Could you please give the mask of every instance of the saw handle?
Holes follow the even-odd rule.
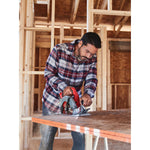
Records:
[[[74,96],[74,100],[78,108],[79,106],[80,108],[80,103],[79,96],[75,88],[73,87],[71,87],[73,98]],[[59,94],[61,99],[63,98],[63,93],[62,92]]]

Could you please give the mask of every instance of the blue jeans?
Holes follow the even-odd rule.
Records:
[[[41,132],[41,136],[42,136],[40,145],[39,150],[53,150],[53,146],[54,138],[58,128],[56,127],[49,126],[47,125],[41,124],[41,128],[40,126]],[[73,145],[72,150],[85,150],[85,134],[84,134],[77,132],[71,131],[71,133],[73,140]],[[42,111],[43,116],[45,115],[49,115],[54,114],[48,110],[45,106],[43,102],[43,113]]]

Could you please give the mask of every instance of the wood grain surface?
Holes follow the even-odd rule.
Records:
[[[124,109],[124,110],[103,111],[90,112],[91,116],[75,117],[68,115],[56,115],[56,114],[48,116],[40,116],[32,117],[32,122],[53,126],[65,129],[79,132],[96,136],[106,137],[110,139],[131,143],[131,111],[129,110]]]

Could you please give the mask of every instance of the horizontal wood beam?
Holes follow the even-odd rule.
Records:
[[[34,0],[34,3],[41,4],[48,4],[48,0]]]
[[[125,38],[109,38],[106,40],[111,41],[131,41],[131,39],[127,38],[129,39]]]
[[[44,73],[44,71],[22,71],[23,74],[36,75],[43,75]]]
[[[51,29],[52,28],[45,27],[47,28],[43,27],[24,27],[24,30],[31,31],[49,31],[50,33]]]
[[[108,15],[121,16],[131,16],[131,11],[122,11],[118,10],[120,11],[116,10],[103,10],[95,9],[90,10],[94,13],[92,14],[97,14]]]
[[[70,29],[70,27],[73,27],[75,29],[80,29],[84,28],[86,30],[87,29],[86,24],[73,24],[61,22],[55,22],[55,26],[53,27],[57,28],[61,28],[61,25],[65,26],[64,27],[64,29]],[[100,30],[97,28],[100,28],[106,26],[107,28],[107,32],[108,30],[113,31],[114,29],[114,25],[108,24],[102,24],[98,25],[94,25],[93,27],[98,29],[96,30]],[[41,26],[39,27],[43,26],[43,28],[49,28],[47,29],[51,28],[51,23],[46,23],[48,22],[43,23],[39,21],[36,21],[35,25],[36,27]],[[127,31],[131,32],[131,26],[129,25],[124,25],[122,29],[122,31]]]

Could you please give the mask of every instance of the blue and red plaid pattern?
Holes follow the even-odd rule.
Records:
[[[96,76],[97,72],[96,65],[97,60],[96,56],[91,59],[85,61],[81,63],[80,64],[74,54],[75,46],[75,41],[74,41],[70,43],[65,43],[56,45],[53,49],[48,58],[46,63],[46,67],[44,72],[44,76],[46,79],[46,83],[45,88],[43,92],[43,100],[46,106],[51,112],[55,112],[56,113],[60,111],[59,106],[59,93],[63,91],[65,87],[70,86],[75,87],[79,95],[80,98],[81,96],[81,88],[84,80],[84,93],[90,94],[91,98],[95,97],[94,96],[94,93],[96,89],[97,84],[97,80]]]

